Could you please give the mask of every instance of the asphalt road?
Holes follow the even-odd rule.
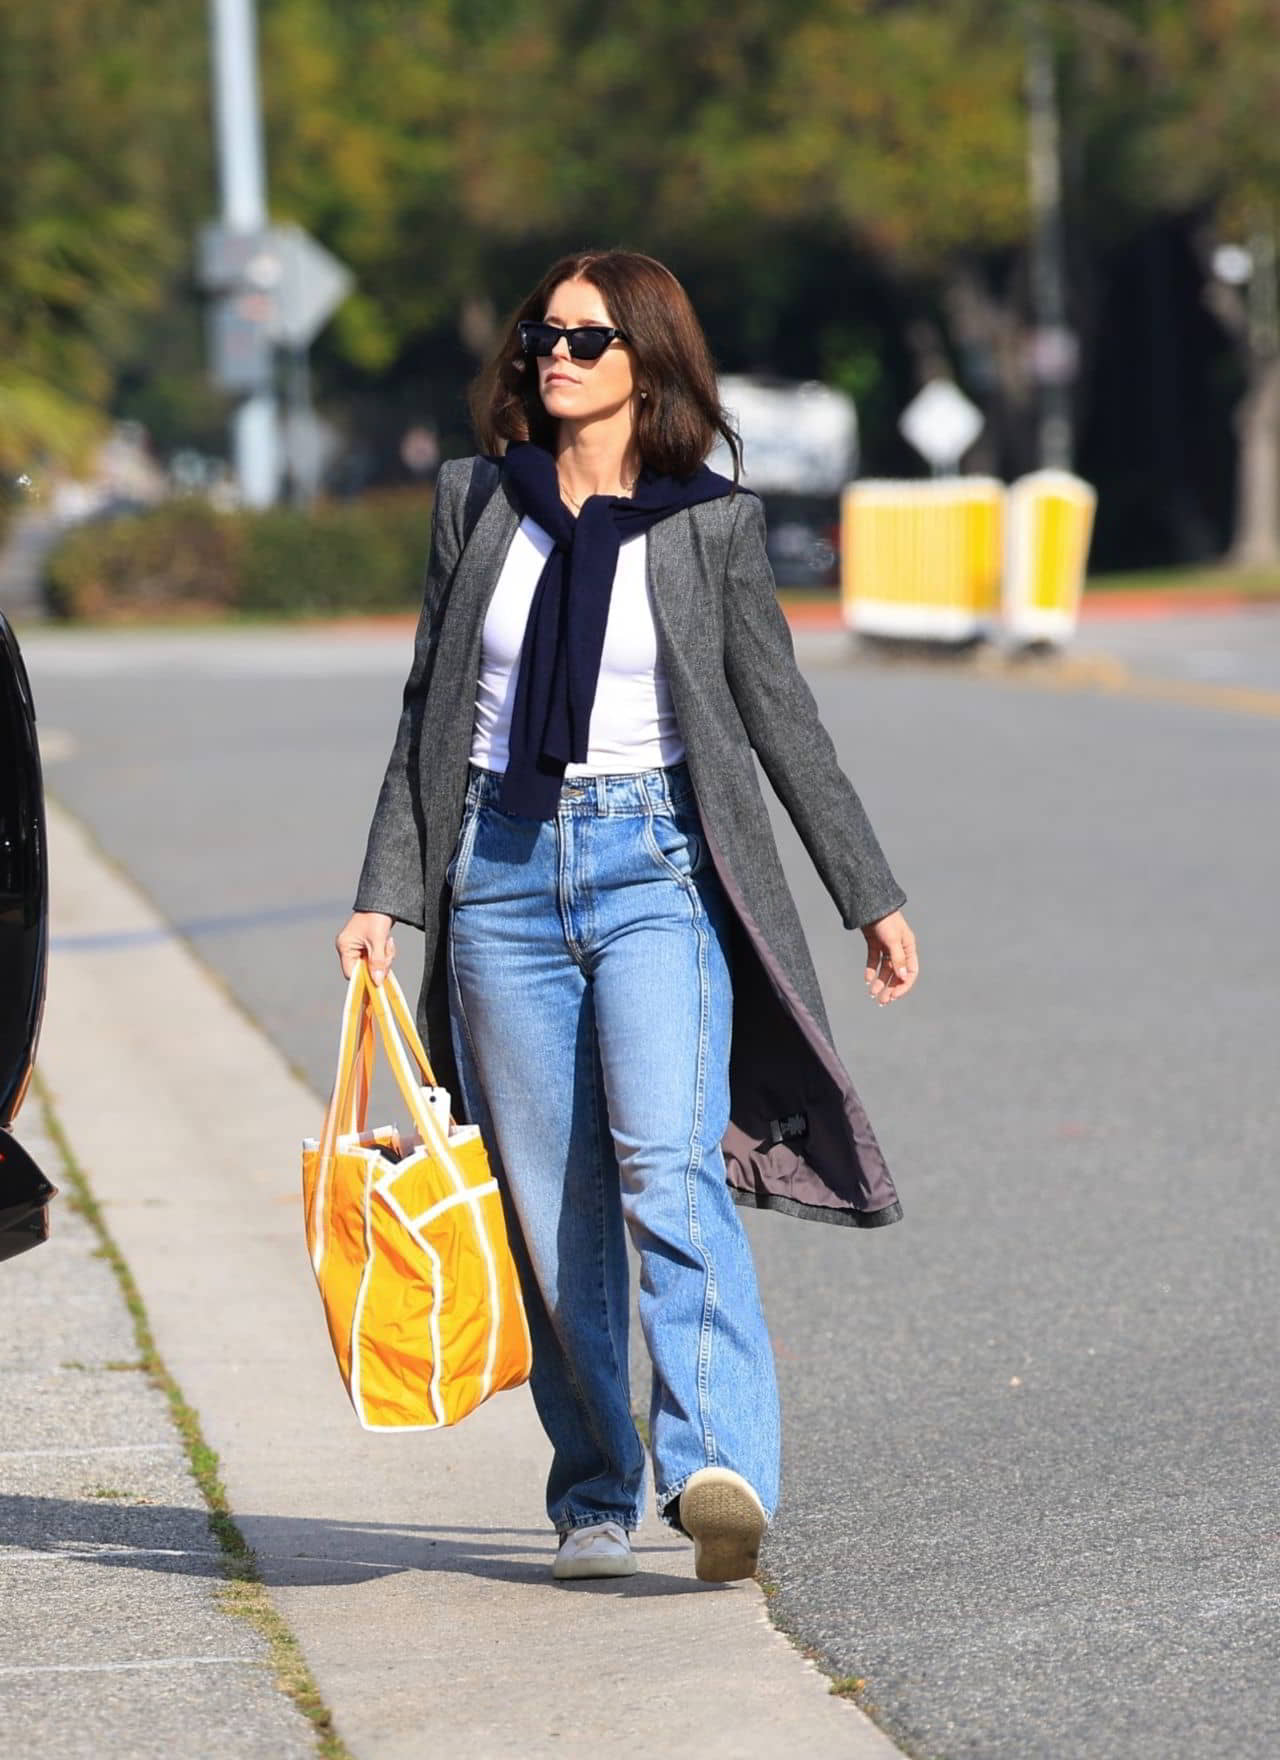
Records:
[[[1276,719],[1193,703],[1000,682],[959,666],[850,663],[844,638],[805,637],[800,645],[825,717],[903,886],[924,969],[911,999],[881,1010],[863,996],[860,936],[846,934],[781,810],[778,832],[842,1046],[900,1186],[905,1222],[867,1235],[770,1216],[749,1216],[783,1383],[786,1491],[766,1555],[778,1620],[845,1673],[866,1677],[865,1703],[910,1754],[988,1760],[1270,1760],[1280,1749],[1280,1628],[1274,1367],[1280,1288],[1276,1232],[1276,999],[1280,989]],[[49,753],[47,784],[143,886],[315,1085],[327,1092],[341,986],[331,938],[345,918],[397,710],[409,638],[310,632],[154,636],[49,632],[24,642]],[[1252,612],[1214,636],[1256,687],[1263,638],[1280,652],[1275,613]],[[417,987],[417,937],[402,927],[401,981]]]
[[[1261,603],[1227,612],[1207,610],[1165,618],[1097,618],[1090,621],[1082,633],[1081,646],[1104,649],[1139,673],[1214,684],[1280,691],[1280,610],[1275,606]]]

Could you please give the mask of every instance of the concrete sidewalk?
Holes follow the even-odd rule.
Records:
[[[6,1754],[52,1759],[210,1760],[230,1754],[262,1760],[301,1760],[315,1751],[311,1727],[274,1684],[267,1644],[252,1627],[226,1610],[222,1556],[164,1395],[142,1371],[133,1320],[92,1226],[75,1204],[71,1178],[44,1126],[38,1097],[30,1093],[15,1132],[58,1186],[50,1242],[0,1268],[0,1376],[5,1421],[0,1444],[0,1593],[6,1635],[0,1665],[0,1741]]]
[[[619,1582],[561,1587],[548,1578],[555,1543],[542,1506],[547,1450],[525,1389],[497,1397],[454,1432],[397,1438],[368,1436],[359,1430],[334,1367],[301,1235],[298,1199],[299,1139],[317,1131],[323,1106],[123,877],[96,853],[76,822],[50,807],[54,951],[39,1067],[61,1124],[143,1296],[159,1350],[217,1452],[233,1512],[356,1760],[394,1760],[454,1746],[480,1759],[631,1753],[747,1759],[799,1748],[814,1759],[888,1760],[899,1751],[769,1624],[758,1586],[697,1584],[689,1546],[650,1516],[639,1537],[640,1574]],[[243,1736],[218,1744],[224,1756],[259,1753],[258,1712],[246,1709]],[[115,1590],[122,1618],[135,1602],[132,1575]],[[284,1700],[271,1699],[271,1716],[301,1721]],[[97,1746],[98,1754],[150,1754],[147,1748]],[[74,1643],[74,1603],[57,1616]]]

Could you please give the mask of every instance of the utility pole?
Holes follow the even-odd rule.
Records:
[[[255,0],[211,0],[211,18],[215,121],[222,227],[227,236],[244,235],[246,246],[263,237],[268,224],[258,71]],[[253,507],[270,506],[277,498],[281,470],[279,426],[273,381],[273,355],[265,316],[254,316],[252,271],[239,297],[240,310],[223,313],[231,327],[231,346],[243,336],[245,357],[254,359],[239,382],[243,392],[231,418],[233,460],[243,504]],[[275,290],[264,283],[256,292],[265,314]],[[270,277],[270,258],[262,258],[265,274]]]
[[[1280,280],[1274,211],[1262,206],[1256,211],[1247,249],[1246,314],[1241,329],[1248,379],[1247,389],[1236,416],[1239,444],[1236,532],[1230,559],[1238,566],[1274,567],[1280,556]]]
[[[1026,7],[1027,36],[1025,86],[1028,115],[1028,178],[1031,216],[1030,281],[1033,330],[1030,349],[1032,373],[1037,389],[1037,448],[1041,467],[1071,469],[1074,451],[1072,392],[1078,357],[1077,340],[1067,321],[1065,283],[1059,114],[1054,47],[1046,23],[1043,0],[1028,0]]]

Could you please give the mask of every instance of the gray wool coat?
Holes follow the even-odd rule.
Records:
[[[875,1227],[898,1220],[901,1210],[888,1168],[860,1099],[834,1045],[817,975],[779,857],[753,757],[753,749],[849,929],[876,921],[906,902],[798,668],[767,555],[762,504],[754,493],[743,491],[680,511],[647,530],[647,573],[657,635],[711,859],[732,907],[731,1122],[722,1143],[729,1188],[739,1202],[833,1223]],[[470,484],[494,473],[483,459],[446,462],[436,484],[423,603],[397,733],[372,820],[354,909],[381,912],[425,931],[425,966],[416,1016],[439,1082],[459,1094],[449,1028],[446,957],[449,893],[445,877],[463,817],[484,617],[521,514],[501,479],[465,539]]]

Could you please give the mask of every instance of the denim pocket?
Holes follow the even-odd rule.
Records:
[[[645,820],[645,837],[653,856],[663,870],[682,882],[695,878],[706,863],[706,847],[699,818],[695,810],[679,809],[673,813],[654,813]]]
[[[479,809],[479,802],[470,799],[466,804],[453,851],[445,871],[445,884],[452,891],[456,902],[460,878],[465,879],[465,860],[468,856],[473,837],[473,829]],[[464,871],[459,874],[460,867]]]

